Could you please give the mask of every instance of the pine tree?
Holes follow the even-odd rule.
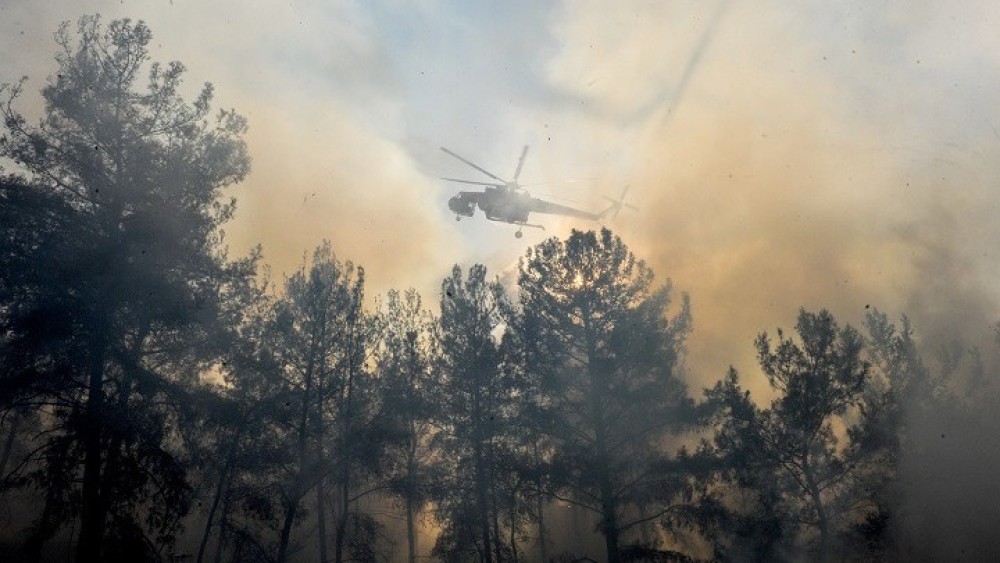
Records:
[[[436,318],[423,308],[419,294],[412,289],[402,293],[390,290],[386,304],[384,334],[381,342],[378,371],[382,386],[382,417],[392,430],[392,438],[387,445],[392,459],[389,485],[393,494],[401,499],[405,513],[408,562],[415,563],[418,551],[416,527],[420,512],[430,500],[434,482],[438,477],[438,465],[434,459],[435,449],[433,445],[437,429],[435,422],[441,383],[436,365],[439,361],[439,349]]]
[[[435,547],[434,553],[448,560],[461,559],[461,554],[474,554],[478,560],[491,563],[502,558],[503,549],[495,491],[501,477],[505,422],[509,414],[512,390],[501,371],[502,357],[500,343],[506,322],[510,317],[510,306],[502,286],[496,281],[486,281],[486,267],[474,265],[465,278],[457,265],[442,284],[441,305],[441,368],[443,377],[441,419],[442,433],[440,439],[443,456],[449,462],[447,482],[437,500],[444,518],[444,529]]]
[[[846,415],[860,403],[870,368],[863,358],[864,343],[859,333],[850,326],[840,328],[829,311],[811,313],[801,310],[796,327],[800,344],[779,332],[776,345],[765,332],[758,336],[756,343],[760,365],[777,395],[766,409],[758,408],[741,387],[735,370],[708,392],[709,397],[722,407],[715,442],[717,448],[742,483],[758,491],[763,497],[779,501],[771,510],[780,510],[791,527],[800,527],[815,532],[817,559],[826,560],[831,557],[838,519],[851,505],[852,484],[864,466],[858,449],[850,447],[850,438],[858,434],[858,429]],[[849,440],[843,446],[834,424],[846,427]]]
[[[642,524],[667,513],[671,507],[662,505],[648,513],[641,508],[655,504],[650,494],[658,485],[655,468],[664,459],[663,438],[684,430],[695,422],[693,405],[678,374],[684,339],[690,328],[690,314],[686,296],[677,314],[669,319],[670,285],[654,288],[652,271],[632,254],[620,239],[604,228],[600,233],[574,231],[567,240],[550,239],[531,249],[521,263],[519,283],[522,314],[518,326],[525,349],[526,368],[538,383],[536,425],[551,441],[553,451],[552,472],[558,497],[596,513],[610,563],[621,561],[622,536]]]
[[[223,188],[244,179],[250,166],[242,136],[247,122],[229,110],[210,120],[211,85],[207,85],[190,104],[178,95],[184,65],[150,63],[147,48],[152,36],[145,23],[119,19],[104,27],[96,16],[79,20],[75,41],[66,24],[58,32],[57,72],[42,92],[46,110],[38,124],[31,124],[12,106],[25,82],[3,85],[8,100],[0,107],[7,132],[0,143],[0,155],[15,162],[27,183],[5,194],[5,206],[17,199],[27,217],[46,218],[4,243],[14,250],[4,252],[3,277],[5,322],[9,337],[4,341],[5,383],[12,392],[47,413],[51,427],[36,450],[35,483],[46,490],[46,504],[29,540],[32,552],[69,520],[80,517],[77,561],[140,557],[152,547],[169,544],[190,499],[180,429],[191,413],[187,394],[200,371],[219,351],[211,344],[219,324],[225,287],[252,273],[253,260],[227,263],[219,227],[233,215],[233,203],[220,200]],[[138,83],[144,72],[148,78],[143,90]]]

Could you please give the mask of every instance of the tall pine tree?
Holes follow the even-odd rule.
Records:
[[[25,261],[21,268],[2,267],[3,275],[21,279],[3,282],[8,338],[3,343],[5,385],[11,393],[46,411],[48,427],[36,449],[36,483],[47,488],[45,505],[31,535],[32,551],[74,517],[80,519],[77,562],[137,557],[170,541],[189,500],[179,427],[188,413],[187,390],[215,353],[209,344],[217,324],[223,286],[248,274],[253,261],[229,264],[221,247],[220,225],[232,216],[233,204],[221,200],[222,189],[245,178],[250,166],[243,139],[247,123],[233,111],[209,115],[213,89],[207,84],[191,104],[178,95],[184,65],[150,63],[147,47],[153,35],[144,23],[118,19],[103,27],[98,17],[81,17],[75,38],[66,24],[58,32],[57,72],[42,91],[46,109],[41,120],[32,124],[13,107],[24,81],[2,87],[8,98],[0,107],[7,131],[0,143],[0,156],[13,160],[27,181],[17,198],[25,215],[59,223],[57,230],[39,223],[3,243],[15,249],[3,256]]]
[[[670,286],[654,287],[652,271],[632,254],[620,238],[605,229],[599,233],[574,231],[567,240],[550,239],[533,248],[521,262],[519,282],[522,316],[518,324],[525,350],[526,368],[538,382],[536,425],[551,440],[553,483],[558,497],[596,513],[605,540],[607,561],[614,563],[622,560],[623,535],[670,510],[670,506],[656,506],[651,494],[657,487],[656,467],[664,460],[663,440],[694,423],[692,403],[678,374],[684,339],[690,328],[690,314],[686,296],[675,316],[669,318]]]

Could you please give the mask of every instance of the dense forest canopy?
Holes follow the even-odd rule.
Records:
[[[335,237],[315,240],[296,268],[276,280],[259,245],[244,254],[231,252],[224,230],[237,214],[233,189],[252,175],[247,118],[232,109],[216,109],[213,85],[188,90],[186,66],[152,56],[153,33],[143,21],[85,16],[55,32],[57,69],[42,88],[40,117],[26,115],[27,81],[3,82],[0,109],[0,416],[0,559],[7,561],[443,561],[447,562],[985,560],[1000,558],[996,496],[999,339],[982,325],[962,332],[946,317],[925,333],[902,312],[887,313],[868,303],[861,314],[792,303],[784,327],[762,327],[750,343],[756,365],[702,374],[689,342],[700,328],[696,287],[678,289],[621,236],[607,228],[571,231],[528,245],[513,270],[498,272],[476,262],[438,271],[439,290],[431,295],[405,285],[376,294],[363,260],[346,259]]]

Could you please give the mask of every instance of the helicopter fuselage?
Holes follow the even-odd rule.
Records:
[[[489,220],[511,223],[525,223],[528,219],[530,212],[535,210],[535,200],[528,193],[515,191],[505,186],[485,188],[483,192],[468,192],[464,191],[451,198],[448,203],[449,209],[459,216],[470,217],[474,215],[475,206],[479,207]]]
[[[529,214],[535,213],[565,216],[588,220],[599,221],[610,213],[616,213],[623,205],[624,191],[620,200],[611,200],[612,204],[601,212],[589,212],[535,198],[521,188],[517,182],[528,149],[526,145],[521,154],[512,180],[505,180],[442,146],[441,150],[498,182],[469,180],[457,178],[442,178],[449,181],[484,186],[482,192],[462,191],[448,200],[448,208],[456,214],[456,219],[473,216],[477,206],[482,210],[488,220],[513,224],[520,226],[514,236],[521,237],[521,227],[528,227],[544,229],[541,225],[528,224]]]

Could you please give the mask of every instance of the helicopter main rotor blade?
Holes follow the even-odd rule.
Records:
[[[596,178],[579,178],[573,179],[551,181],[537,182],[525,184],[519,184],[519,186],[523,188],[530,187],[544,186],[576,183],[583,182],[592,181]]]
[[[493,183],[477,181],[472,181],[460,179],[443,177],[441,179],[454,182],[469,184],[485,186],[497,186],[497,184]]]
[[[516,182],[522,169],[525,158],[529,148],[529,146],[525,145],[520,156],[515,173],[513,177],[513,182],[517,183]]]
[[[440,149],[450,155],[490,177],[495,179],[506,184],[506,181],[499,177],[493,174],[479,166],[466,159],[442,146]]]

